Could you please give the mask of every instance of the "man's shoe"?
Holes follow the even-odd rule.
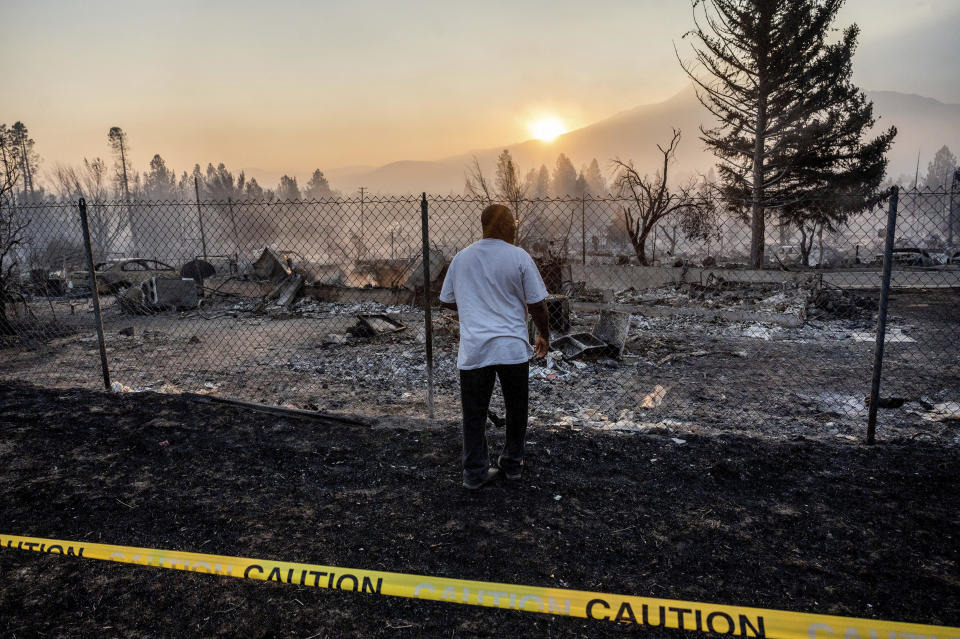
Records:
[[[509,471],[504,469],[502,465],[502,460],[498,460],[498,467],[500,471],[504,476],[507,480],[515,481],[521,479],[522,467],[522,463]]]
[[[463,487],[470,490],[476,490],[495,479],[499,476],[500,472],[498,468],[488,468],[485,474],[478,479],[470,481],[465,479],[463,482]]]

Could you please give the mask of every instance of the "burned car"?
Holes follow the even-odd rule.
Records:
[[[180,278],[179,272],[173,267],[157,260],[140,258],[127,258],[99,263],[95,267],[99,293],[116,293],[132,286],[137,286],[155,277]],[[69,285],[73,288],[84,287],[89,288],[89,274],[87,270],[70,272]]]

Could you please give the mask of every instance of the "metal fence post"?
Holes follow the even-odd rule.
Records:
[[[85,198],[80,198],[78,202],[85,250],[93,303],[96,327],[98,337],[101,366],[105,390],[111,390],[111,383],[105,347],[105,341],[99,295],[89,229]]]
[[[425,332],[425,346],[428,400],[428,414],[430,419],[434,418],[433,354],[433,339],[431,305],[431,297],[430,252],[428,218],[428,203],[424,191],[421,202],[421,217],[424,283],[424,310]]]
[[[955,207],[960,206],[955,200],[956,193],[960,190],[960,167],[954,171],[951,182],[948,201],[948,213],[947,217],[948,223],[948,232],[947,247],[952,248],[954,241],[954,226],[956,214]]]
[[[239,237],[231,198],[228,198],[228,209],[231,221],[234,239],[235,248],[235,252],[234,256],[235,260],[239,261]]]
[[[207,250],[202,213],[202,208],[199,195],[199,189],[198,178],[195,176],[195,191],[198,214],[199,228],[201,237],[203,260],[208,261]]]
[[[585,195],[581,195],[581,223],[582,257],[582,263],[585,267],[586,263],[586,250],[585,227]]]
[[[877,325],[877,334],[876,338],[867,432],[867,443],[872,445],[875,441],[875,434],[885,340],[885,334],[891,277],[892,265],[892,256],[894,243],[899,191],[898,186],[891,187],[886,233],[882,279]]]

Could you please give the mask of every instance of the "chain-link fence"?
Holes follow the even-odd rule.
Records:
[[[957,339],[960,262],[955,234],[960,232],[960,197],[908,190],[857,213],[841,215],[842,201],[808,204],[792,217],[768,213],[764,229],[751,224],[750,211],[731,210],[704,196],[665,211],[653,199],[593,197],[505,201],[518,216],[517,242],[533,256],[549,289],[553,353],[531,365],[531,424],[566,424],[627,431],[732,432],[859,438],[865,435],[877,354],[884,356],[876,420],[877,436],[951,436],[960,415],[960,347]],[[272,404],[366,415],[425,416],[428,411],[427,346],[433,347],[433,408],[438,417],[456,419],[460,413],[456,360],[458,326],[455,315],[434,306],[446,265],[456,252],[480,238],[484,198],[452,197],[368,197],[314,201],[87,202],[85,206],[102,315],[105,354],[114,385],[165,392],[202,392]],[[77,204],[48,204],[4,210],[15,222],[1,239],[11,246],[4,260],[2,374],[56,387],[101,385],[93,291]],[[896,218],[884,352],[877,353],[877,332],[890,212]],[[433,320],[425,330],[423,254],[430,268]],[[423,206],[429,214],[429,252],[423,251]]]

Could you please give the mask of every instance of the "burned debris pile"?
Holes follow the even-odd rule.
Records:
[[[695,314],[698,309],[703,311],[718,310],[744,312],[742,318],[764,320],[764,314],[770,315],[783,314],[796,316],[795,326],[801,325],[808,319],[849,319],[870,320],[877,308],[876,300],[828,284],[813,276],[776,282],[750,282],[726,280],[712,274],[702,283],[688,282],[642,290],[630,288],[614,293],[614,302],[622,305],[690,309],[685,314]],[[705,317],[714,317],[711,313],[704,312]]]
[[[834,319],[871,320],[878,309],[878,304],[877,300],[854,294],[846,290],[824,285],[811,294],[807,308],[807,319]]]
[[[183,265],[180,276],[172,267],[136,283],[117,282],[102,283],[98,272],[98,287],[102,295],[114,295],[119,311],[130,314],[153,314],[168,310],[185,311],[187,316],[198,316],[208,319],[246,315],[262,315],[272,319],[323,318],[346,313],[395,313],[409,310],[423,298],[423,260],[358,260],[346,266],[311,261],[296,252],[264,247],[255,260],[244,265],[233,259],[219,271],[208,262],[197,259]],[[430,257],[435,295],[438,291],[448,262],[442,254],[432,250]],[[357,328],[356,334],[380,333],[379,327],[372,329],[361,321]]]
[[[234,304],[232,310],[265,314],[278,319],[322,314],[328,304],[345,304],[368,303],[384,306],[407,307],[416,303],[423,290],[422,260],[376,260],[356,261],[348,266],[312,262],[294,252],[276,250],[268,247],[263,249],[259,257],[252,264],[248,273],[228,278],[209,290],[211,297],[240,298],[240,302]],[[446,259],[440,254],[432,251],[430,257],[434,282],[437,290],[445,270]],[[251,298],[257,298],[253,304],[244,303]]]

